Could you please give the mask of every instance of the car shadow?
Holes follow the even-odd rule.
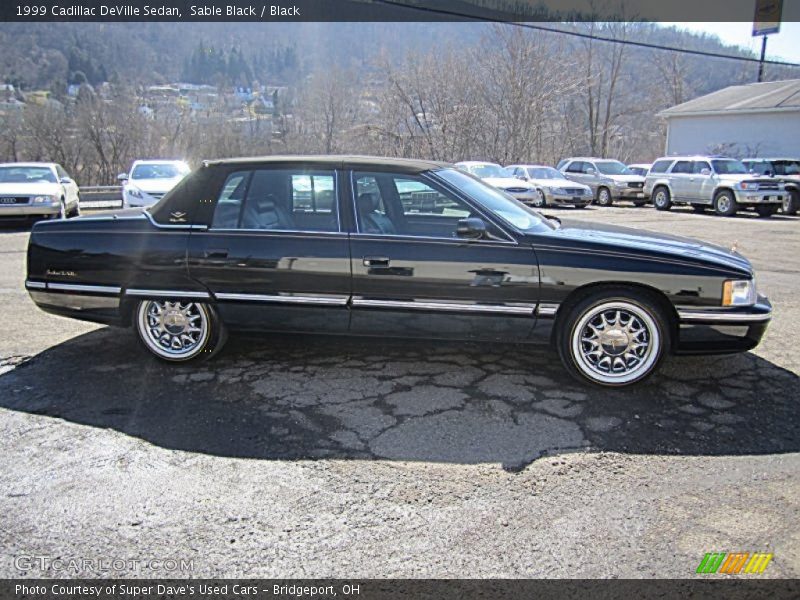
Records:
[[[691,455],[745,455],[800,451],[800,414],[797,410],[798,375],[751,353],[721,357],[670,358],[652,379],[629,390],[592,389],[570,379],[550,349],[530,346],[274,335],[260,338],[234,338],[217,358],[191,367],[158,363],[143,353],[130,331],[107,328],[80,335],[32,357],[18,357],[0,362],[0,407],[126,434],[167,449],[229,457],[272,460],[319,459],[382,459],[462,463],[499,463],[509,470],[520,469],[541,456],[586,449],[642,454]]]

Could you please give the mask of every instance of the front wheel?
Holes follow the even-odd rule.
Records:
[[[609,189],[604,187],[600,187],[598,191],[597,200],[597,204],[600,206],[607,207],[613,205],[613,200]]]
[[[664,186],[656,188],[653,194],[653,202],[656,209],[662,211],[670,210],[671,206],[672,206],[671,195],[668,189]]]
[[[586,297],[571,308],[558,327],[556,342],[561,360],[572,376],[582,381],[605,387],[622,387],[642,381],[653,373],[662,359],[669,342],[669,328],[666,320],[654,301],[648,295],[623,289],[605,293],[599,293]]]
[[[546,198],[544,192],[540,189],[536,189],[534,198],[532,202],[534,207],[539,208],[544,208],[546,205]]]
[[[794,190],[787,190],[787,193],[784,197],[782,204],[782,210],[784,214],[791,215],[796,215],[800,207],[800,191]]]
[[[226,338],[226,331],[214,308],[207,304],[198,302],[164,299],[166,300],[144,300],[139,303],[135,312],[135,328],[140,340],[146,349],[158,358],[170,362],[184,362],[199,358],[209,358],[223,346]]]
[[[731,191],[720,191],[714,198],[714,208],[716,213],[722,216],[732,216],[738,211],[738,204]]]

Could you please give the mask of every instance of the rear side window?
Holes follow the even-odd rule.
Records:
[[[581,173],[585,172],[584,163],[580,161],[574,161],[567,166],[566,172],[575,173]]]
[[[672,164],[673,160],[659,160],[654,163],[650,170],[650,173],[666,173],[669,167]]]
[[[692,174],[692,161],[678,161],[673,167],[671,173],[674,174]]]
[[[255,169],[238,171],[229,174],[221,188],[217,198],[211,228],[216,229],[230,229],[339,232],[339,226],[335,175],[332,171],[301,171],[285,169]]]

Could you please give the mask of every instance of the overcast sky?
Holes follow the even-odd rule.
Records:
[[[703,32],[718,36],[724,43],[736,45],[751,49],[760,55],[762,37],[752,37],[752,23],[746,22],[731,23],[726,21],[719,23],[663,23],[663,25],[674,26],[697,32]],[[768,36],[767,51],[768,58],[785,60],[800,63],[800,22],[788,22],[781,25],[780,33]],[[798,77],[800,77],[800,69],[798,69]]]

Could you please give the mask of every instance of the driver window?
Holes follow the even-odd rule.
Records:
[[[695,161],[693,167],[693,174],[701,174],[703,169],[708,169],[709,173],[711,171],[711,167],[709,163],[705,161]]]
[[[473,216],[471,207],[460,199],[420,178],[403,174],[355,173],[354,178],[355,183],[358,232],[382,235],[403,235],[408,236],[454,238],[459,220]],[[487,222],[487,229],[494,232],[495,228]]]

